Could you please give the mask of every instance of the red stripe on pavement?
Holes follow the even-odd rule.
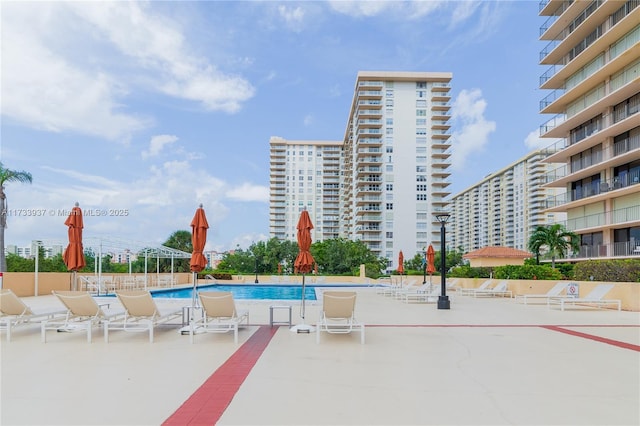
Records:
[[[567,329],[554,326],[543,326],[541,327],[549,330],[556,331],[596,341],[603,343],[609,344],[615,346],[640,352],[640,346],[625,342],[610,339],[594,335],[589,334]]]
[[[180,425],[213,425],[218,421],[231,402],[235,395],[278,329],[279,327],[261,326],[233,355],[210,376],[201,387],[195,391],[163,424],[167,426]]]

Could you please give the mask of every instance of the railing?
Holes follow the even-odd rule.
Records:
[[[552,208],[578,200],[599,195],[606,192],[620,189],[635,185],[640,184],[640,172],[634,172],[621,176],[615,177],[607,181],[601,181],[595,184],[583,186],[582,188],[572,190],[566,193],[551,197],[546,200],[546,204],[547,208]]]
[[[566,259],[573,259],[580,258],[585,259],[609,257],[636,257],[640,258],[640,242],[626,241],[628,242],[620,242],[609,244],[587,245],[581,246],[577,253],[570,253]],[[555,259],[559,261],[563,259]]]

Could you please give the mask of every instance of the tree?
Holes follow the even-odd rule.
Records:
[[[3,164],[0,161],[0,272],[5,272],[7,269],[5,254],[5,246],[4,231],[7,225],[7,203],[5,191],[5,182],[13,182],[32,183],[32,175],[25,171],[17,171],[4,168]]]
[[[171,234],[169,238],[163,243],[164,246],[176,249],[184,252],[191,253],[193,252],[192,235],[190,231],[182,230],[178,230]],[[190,272],[190,259],[182,258],[182,259],[173,259],[173,268],[174,272]],[[160,272],[171,272],[171,259],[163,258],[158,262],[160,267]]]
[[[571,231],[567,231],[561,223],[548,226],[538,226],[531,235],[529,239],[528,246],[529,250],[536,255],[536,262],[539,263],[541,249],[545,247],[547,252],[551,257],[552,263],[552,268],[555,268],[555,257],[565,257],[569,249],[575,251],[579,251],[579,236]]]

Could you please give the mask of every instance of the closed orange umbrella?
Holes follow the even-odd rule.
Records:
[[[402,286],[402,275],[404,272],[404,264],[403,266],[404,260],[404,256],[402,250],[399,252],[398,259],[398,266],[397,271],[400,275],[400,283]]]
[[[294,263],[295,270],[302,272],[302,299],[301,312],[302,324],[292,327],[292,331],[308,333],[314,331],[314,327],[304,324],[305,312],[305,274],[312,271],[314,263],[314,259],[309,250],[312,242],[311,235],[311,231],[314,227],[312,223],[307,210],[305,208],[302,212],[297,225],[297,240],[299,248],[299,252]]]
[[[427,273],[432,274],[436,271],[435,264],[435,251],[431,244],[430,244],[427,250],[426,256],[427,258]]]
[[[82,211],[79,207],[79,203],[76,202],[64,224],[68,227],[68,245],[65,249],[63,255],[63,260],[68,270],[73,272],[72,290],[75,290],[76,282],[75,278],[76,272],[84,267],[86,263],[84,255],[82,239],[83,221]]]
[[[314,227],[308,214],[307,210],[303,210],[299,219],[297,226],[297,240],[299,248],[299,252],[295,260],[294,265],[296,270],[304,274],[309,272],[313,269],[314,260],[309,250],[312,242],[311,235],[311,231]]]
[[[193,249],[190,264],[191,271],[196,273],[202,271],[207,265],[207,260],[203,253],[204,247],[206,243],[208,224],[204,210],[201,203],[191,223],[192,231],[192,243]]]
[[[209,227],[204,210],[201,203],[191,222],[192,232],[192,255],[190,261],[190,269],[193,274],[192,307],[196,306],[197,299],[196,295],[197,283],[197,273],[203,270],[207,264],[207,260],[203,253],[204,248],[206,243],[207,231]],[[193,310],[192,308],[191,316],[193,316]]]

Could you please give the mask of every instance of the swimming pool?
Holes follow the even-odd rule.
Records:
[[[274,300],[300,300],[302,296],[302,290],[301,286],[289,285],[206,285],[197,287],[197,291],[231,291],[235,299]],[[153,297],[166,298],[173,298],[188,299],[192,298],[192,288],[184,288],[182,289],[165,289],[152,291]],[[317,300],[316,295],[315,286],[305,286],[305,300]]]

